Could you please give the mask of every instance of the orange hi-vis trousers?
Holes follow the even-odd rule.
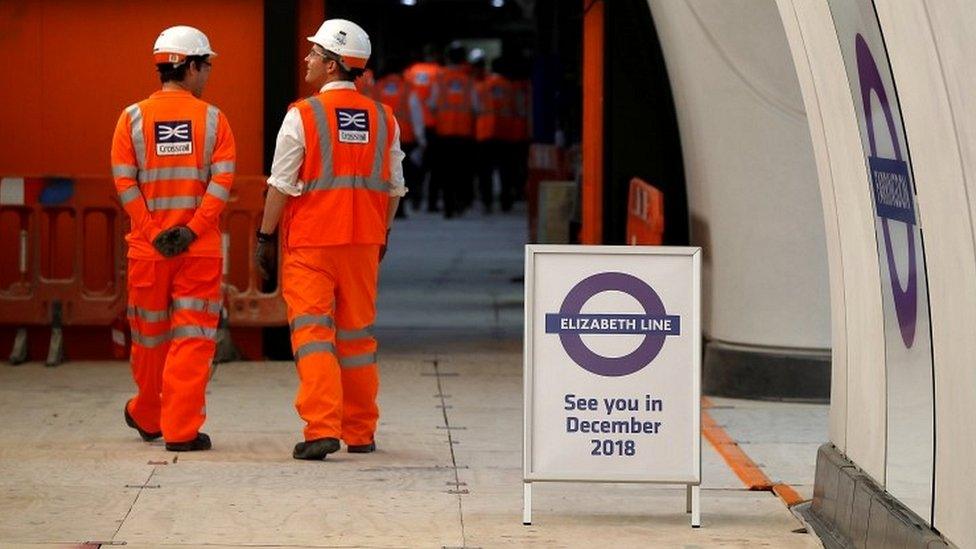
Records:
[[[205,420],[205,392],[215,348],[215,336],[221,309],[222,258],[216,257],[190,257],[183,255],[171,259],[149,260],[129,258],[128,275],[128,314],[132,335],[131,369],[139,394],[128,404],[128,411],[137,424],[145,431],[162,433],[166,442],[183,442],[193,440]]]
[[[345,244],[319,247],[285,248],[282,269],[282,293],[286,302],[292,342],[300,383],[294,406],[305,423],[304,438],[310,440],[329,437],[342,439],[348,445],[364,445],[373,442],[379,411],[376,401],[379,379],[376,355],[377,345],[371,332],[374,319],[377,288],[379,244]]]

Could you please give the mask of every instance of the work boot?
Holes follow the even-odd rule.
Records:
[[[336,438],[323,438],[300,442],[294,446],[293,458],[304,460],[324,460],[328,454],[338,451],[340,447],[340,441]]]
[[[125,423],[130,427],[136,430],[144,441],[154,441],[162,436],[162,432],[148,432],[139,427],[128,411],[128,405],[131,400],[124,405],[124,415]]]
[[[168,451],[184,452],[185,451],[197,451],[210,450],[212,446],[210,437],[205,433],[199,432],[194,440],[183,442],[167,442],[165,446]]]
[[[347,445],[347,453],[373,453],[376,449],[376,445],[374,441],[367,444],[361,445]]]

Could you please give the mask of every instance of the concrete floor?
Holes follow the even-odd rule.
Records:
[[[377,325],[382,346],[379,451],[369,455],[335,454],[324,463],[291,460],[291,446],[301,438],[301,424],[291,404],[298,383],[291,363],[230,363],[216,367],[209,389],[207,431],[214,439],[212,452],[179,454],[166,452],[162,443],[145,443],[122,423],[121,407],[134,388],[125,362],[75,362],[51,369],[35,363],[0,370],[0,547],[56,547],[107,544],[141,547],[483,547],[508,546],[566,547],[598,545],[624,547],[820,547],[819,540],[808,534],[773,493],[747,491],[708,443],[703,441],[702,529],[690,529],[683,487],[592,484],[535,484],[533,526],[521,526],[522,383],[521,378],[521,284],[511,280],[521,274],[524,229],[520,216],[486,218],[473,214],[450,223],[431,216],[416,216],[398,225],[384,269]],[[774,480],[788,482],[809,498],[816,444],[826,438],[826,407],[713,399],[713,415]]]

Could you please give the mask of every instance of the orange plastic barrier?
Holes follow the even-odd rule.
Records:
[[[124,318],[126,304],[125,253],[124,235],[128,230],[128,220],[119,203],[113,181],[107,177],[50,178],[1,177],[0,183],[0,326],[17,329],[11,359],[14,363],[27,359],[27,327],[51,327],[51,340],[48,350],[48,364],[61,363],[63,350],[62,327],[91,328],[104,328],[105,342],[89,342],[90,349],[72,354],[92,358],[119,358],[120,348],[127,347]],[[254,260],[255,234],[263,210],[265,185],[263,176],[237,178],[222,220],[227,324],[232,327],[260,327],[286,324],[285,306],[276,282],[268,288],[260,280]]]
[[[222,217],[222,224],[224,247],[224,286],[230,327],[252,327],[287,325],[286,308],[280,293],[280,274],[272,290],[265,291],[254,259],[254,250],[256,246],[256,233],[261,221],[266,185],[264,176],[239,177],[235,180],[230,199]]]
[[[633,178],[630,182],[628,201],[628,212],[626,228],[626,235],[627,243],[631,245],[661,245],[663,241],[664,225],[663,193],[655,187],[638,178]]]
[[[4,258],[0,272],[0,324],[48,325],[57,322],[63,325],[109,325],[125,307],[122,242],[123,218],[113,183],[109,178],[5,178],[0,179],[0,255]]]

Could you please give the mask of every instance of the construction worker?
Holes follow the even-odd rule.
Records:
[[[476,110],[476,139],[477,147],[479,192],[485,214],[491,214],[493,207],[493,174],[498,170],[502,185],[500,200],[502,210],[507,212],[511,209],[514,196],[508,167],[505,163],[509,156],[513,102],[513,91],[511,82],[497,71],[489,74],[476,84],[477,99]],[[472,63],[477,72],[479,63]],[[503,59],[497,59],[494,64],[502,63]]]
[[[444,216],[449,219],[462,212],[464,187],[470,185],[474,174],[470,164],[473,153],[475,88],[472,79],[461,68],[466,59],[466,48],[459,42],[452,42],[447,51],[448,65],[441,70],[428,99],[428,106],[433,113],[436,121],[437,145],[431,177],[444,194]]]
[[[326,20],[309,39],[313,46],[305,59],[307,66],[306,81],[322,88],[319,94],[294,103],[287,112],[277,137],[263,219],[257,235],[256,261],[265,278],[276,262],[278,220],[283,256],[281,280],[300,383],[294,406],[306,424],[303,441],[295,445],[293,458],[318,461],[340,448],[340,438],[352,454],[375,451],[375,432],[379,414],[376,398],[378,389],[377,344],[372,334],[379,264],[385,254],[391,223],[401,197],[408,192],[403,182],[398,124],[391,108],[357,92],[353,81],[363,70],[372,50],[368,36],[361,27],[345,19]]]
[[[422,155],[421,171],[418,177],[421,181],[426,178],[430,171],[432,160],[437,153],[436,119],[427,104],[434,84],[442,67],[438,60],[437,50],[432,43],[424,47],[422,61],[412,64],[404,73],[404,78],[410,84],[420,100],[424,115],[425,137],[428,144]],[[426,193],[429,212],[439,212],[438,203],[441,192],[434,186],[435,182],[432,178],[428,183],[428,188]],[[412,186],[410,194],[411,205],[418,211],[425,195],[420,185]]]
[[[423,180],[423,157],[427,144],[422,103],[410,84],[401,74],[402,62],[397,58],[389,58],[385,64],[386,74],[376,82],[374,89],[374,98],[393,108],[396,119],[404,122],[400,127],[400,143],[406,159],[403,164],[404,180],[409,189],[422,188]],[[406,217],[402,201],[396,212],[396,218]]]
[[[124,420],[147,441],[163,437],[167,451],[210,450],[211,439],[199,430],[205,420],[205,390],[215,349],[215,334],[221,310],[222,251],[219,218],[229,197],[235,170],[235,141],[227,119],[217,108],[199,99],[211,73],[211,60],[216,56],[206,35],[193,27],[178,26],[165,29],[154,42],[153,55],[163,88],[123,111],[115,129],[111,154],[113,174],[120,201],[132,221],[128,237],[128,315],[132,335],[131,368],[139,393],[124,406]]]

